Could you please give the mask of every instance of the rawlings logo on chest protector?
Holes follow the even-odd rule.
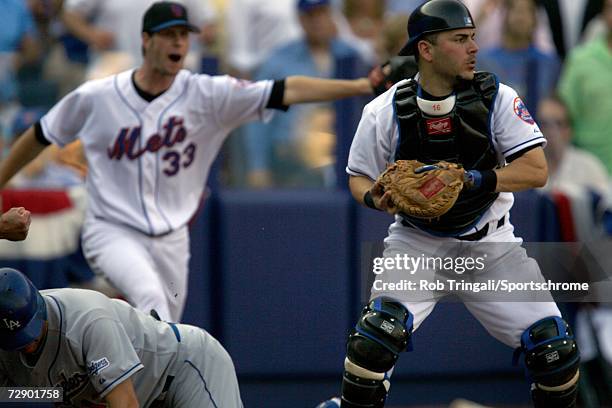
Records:
[[[439,119],[426,119],[426,130],[428,135],[448,134],[452,132],[452,121],[450,117]]]

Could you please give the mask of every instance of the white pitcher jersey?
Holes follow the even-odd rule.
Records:
[[[66,96],[40,120],[46,139],[61,146],[78,139],[82,142],[89,165],[87,180],[90,216],[130,226],[148,235],[161,235],[185,225],[197,209],[210,168],[223,142],[231,130],[250,120],[270,120],[274,110],[265,109],[274,81],[249,82],[226,76],[213,76],[194,74],[184,69],[176,76],[170,88],[151,102],[147,102],[137,92],[132,81],[133,69],[111,77],[87,82]]]
[[[394,99],[396,88],[407,81],[401,81],[365,106],[358,128],[351,146],[346,172],[354,176],[367,176],[374,181],[385,170],[387,163],[395,162],[395,151],[398,144],[399,132],[398,122],[395,116]],[[546,141],[538,126],[530,115],[523,102],[513,89],[500,83],[490,118],[490,132],[499,163],[504,164],[506,158],[533,145],[545,145]],[[511,208],[514,200],[512,193],[500,193],[497,199],[472,229],[465,233],[469,234],[475,232],[491,221],[501,219]],[[392,228],[392,231],[400,231],[404,228]],[[396,220],[402,221],[397,215]]]

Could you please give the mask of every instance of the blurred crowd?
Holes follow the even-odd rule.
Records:
[[[477,23],[478,69],[495,72],[501,81],[517,90],[548,140],[547,154],[550,176],[546,191],[561,191],[571,196],[595,193],[603,205],[597,210],[604,227],[612,231],[610,196],[612,155],[612,0],[464,0]],[[227,74],[247,79],[277,79],[292,75],[327,77],[358,77],[388,60],[405,44],[407,17],[423,0],[182,0],[188,8],[191,20],[201,27],[201,33],[193,41],[187,69],[214,74]],[[137,65],[141,62],[141,17],[153,0],[0,0],[0,147],[5,152],[15,139],[63,96],[87,79],[103,77]],[[336,106],[324,104],[293,108],[266,124],[251,124],[237,131],[224,148],[220,181],[225,186],[246,188],[337,188],[335,149],[337,142]],[[16,188],[67,188],[82,183],[87,172],[85,160],[77,145],[51,150],[27,168],[11,184]],[[611,312],[584,316],[583,331],[610,317]],[[612,345],[612,325],[608,321],[603,345]]]
[[[563,171],[562,162],[574,160],[577,153],[597,180],[612,171],[612,145],[606,143],[612,126],[611,101],[607,94],[612,87],[612,14],[610,2],[603,0],[464,0],[475,18],[479,45],[478,69],[495,72],[501,81],[516,89],[535,118],[544,124],[552,146],[550,150],[551,169]],[[190,17],[202,30],[194,42],[186,65],[190,70],[216,74],[228,74],[247,79],[275,79],[298,74],[323,77],[357,77],[393,57],[405,42],[408,15],[423,0],[312,0],[183,0],[190,11]],[[137,65],[141,62],[140,23],[142,13],[154,0],[0,0],[3,12],[0,18],[0,127],[5,150],[27,125],[35,121],[60,98],[87,79],[102,77]],[[291,109],[287,114],[279,115],[270,123],[249,125],[237,132],[225,148],[222,184],[232,187],[263,188],[305,187],[336,188],[336,178],[334,173],[336,130],[334,105],[313,105]],[[564,121],[547,109],[540,115],[540,104],[552,100],[561,107]],[[75,179],[55,168],[61,183],[72,183]],[[46,171],[42,162],[28,173],[39,175]],[[573,179],[574,172],[565,172],[558,180]],[[55,152],[45,162],[57,162],[59,153]],[[71,152],[67,160],[75,164],[77,152]]]

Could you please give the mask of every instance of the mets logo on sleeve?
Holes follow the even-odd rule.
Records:
[[[517,116],[522,120],[527,123],[531,125],[535,124],[535,122],[524,103],[519,96],[514,99],[514,111]]]

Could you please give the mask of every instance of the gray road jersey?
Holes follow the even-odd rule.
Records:
[[[0,381],[3,377],[13,384],[23,386],[60,386],[64,388],[65,400],[68,405],[90,407],[104,406],[104,396],[125,379],[132,378],[137,396],[141,407],[147,407],[161,394],[168,375],[174,375],[177,366],[176,361],[181,349],[177,331],[167,323],[157,321],[151,317],[131,307],[125,302],[109,298],[94,291],[74,289],[54,289],[41,291],[47,305],[49,328],[47,338],[39,358],[33,367],[29,366],[21,353],[0,351]]]

